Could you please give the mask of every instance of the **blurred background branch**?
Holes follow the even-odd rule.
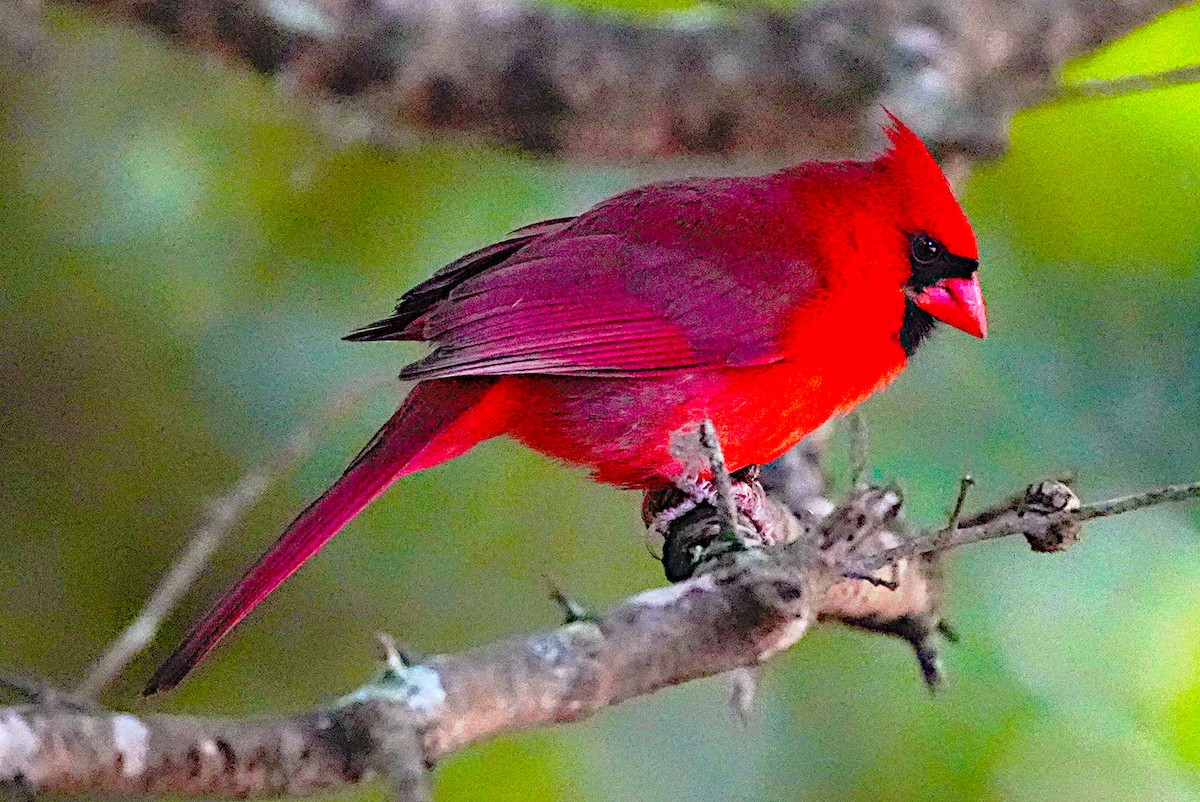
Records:
[[[1200,83],[1200,63],[1180,68],[1147,74],[1107,80],[1092,80],[1062,87],[1052,102],[1069,102],[1119,96],[1125,94]]]
[[[328,407],[289,434],[284,443],[262,466],[244,475],[228,493],[210,503],[189,538],[186,545],[133,621],[123,631],[97,660],[72,696],[78,699],[95,699],[153,639],[164,619],[172,612],[209,564],[213,555],[252,505],[258,501],[269,485],[307,456],[310,450],[314,425],[329,424],[360,407],[371,390],[378,390],[386,383],[376,379],[356,382],[338,392]]]
[[[602,163],[720,156],[754,162],[792,161],[810,155],[861,151],[875,144],[881,105],[896,113],[946,157],[992,158],[1006,150],[1010,120],[1017,111],[1058,95],[1057,75],[1067,60],[1096,49],[1182,3],[1178,0],[898,0],[832,0],[795,7],[750,3],[716,5],[652,25],[526,0],[78,0],[139,21],[185,45],[270,75],[320,106],[340,137],[409,143],[413,132],[458,133],[542,154]]]

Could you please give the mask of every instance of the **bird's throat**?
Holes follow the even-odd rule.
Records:
[[[934,329],[936,322],[933,316],[917,307],[914,302],[906,297],[905,302],[904,315],[899,337],[901,345],[907,356],[911,357],[922,343]]]

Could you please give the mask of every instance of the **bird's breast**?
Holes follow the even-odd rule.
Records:
[[[619,485],[645,487],[671,482],[687,470],[672,451],[672,445],[704,419],[713,420],[730,468],[771,462],[831,417],[849,410],[896,377],[907,361],[898,339],[904,298],[899,294],[847,294],[795,312],[788,322],[783,359],[770,364],[661,372],[639,377],[510,376],[505,379],[512,402],[511,435],[548,456],[588,468],[598,480]]]
[[[665,374],[643,378],[577,378],[546,376],[515,376],[506,378],[514,409],[510,431],[516,439],[548,456],[589,469],[597,480],[624,486],[647,487],[667,483],[692,469],[681,464],[672,448],[704,419],[713,420],[730,467],[771,462],[835,414],[847,411],[895,376],[903,364],[901,360],[863,360],[853,365],[831,365],[827,360],[786,361],[764,366]]]

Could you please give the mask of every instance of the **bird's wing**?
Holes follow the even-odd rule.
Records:
[[[430,310],[447,299],[454,288],[471,278],[502,263],[542,237],[556,233],[567,227],[576,217],[563,217],[543,221],[517,229],[506,239],[460,257],[439,270],[432,276],[403,295],[391,315],[354,331],[344,338],[351,341],[422,340],[423,319]]]
[[[783,331],[789,315],[812,292],[817,280],[813,271],[761,251],[730,259],[729,253],[628,239],[615,233],[571,233],[573,229],[513,255],[505,261],[462,281],[421,319],[420,338],[438,344],[433,353],[403,370],[401,377],[418,380],[472,375],[541,374],[572,376],[633,376],[652,372],[772,363],[782,358]]]

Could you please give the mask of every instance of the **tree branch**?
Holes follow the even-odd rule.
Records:
[[[1049,534],[1091,519],[1200,496],[1200,482],[1086,505],[1062,482],[1037,482],[1012,501],[964,520],[960,526],[903,538],[899,496],[891,488],[855,488],[837,505],[825,499],[819,464],[821,432],[765,475],[768,485],[789,484],[796,520],[787,529],[790,539],[777,545],[703,554],[703,532],[711,545],[721,545],[721,513],[709,504],[679,521],[667,537],[686,537],[695,545],[695,576],[671,587],[644,592],[600,615],[578,618],[548,631],[407,665],[392,649],[380,677],[334,705],[293,717],[246,721],[86,711],[55,703],[0,709],[0,783],[40,793],[202,797],[209,796],[265,797],[316,793],[386,775],[413,791],[405,799],[427,798],[421,769],[458,750],[501,733],[581,719],[623,701],[683,682],[759,665],[797,642],[818,618],[831,618],[902,636],[912,641],[926,679],[935,683],[940,669],[930,638],[947,628],[936,616],[938,590],[926,556],[984,540],[1019,534],[1044,547]],[[883,586],[844,577],[865,576],[881,569],[892,573]],[[777,514],[793,515],[789,507],[754,484]]]
[[[1065,525],[1074,525],[1098,518],[1122,514],[1153,506],[1200,498],[1200,482],[1182,485],[1169,486],[1123,497],[1070,508],[1064,500],[1058,509],[1041,507],[1032,510],[1027,504],[1014,504],[985,515],[981,523],[928,533],[863,560],[863,569],[874,570],[906,557],[941,551],[1018,534],[1033,539],[1051,537],[1054,531]],[[1044,482],[1030,486],[1025,498],[1045,493],[1047,485],[1060,493],[1067,486],[1058,482]]]
[[[1011,115],[1060,92],[1055,76],[1065,61],[1114,40],[1183,2],[1176,0],[961,0],[832,0],[786,9],[746,5],[710,9],[704,17],[671,17],[640,22],[520,0],[76,0],[146,24],[176,41],[269,74],[324,108],[353,106],[340,135],[401,143],[411,141],[411,132],[453,132],[536,152],[605,162],[713,155],[776,162],[869,147],[876,139],[880,104],[890,108],[947,157],[991,158],[1004,151]]]

